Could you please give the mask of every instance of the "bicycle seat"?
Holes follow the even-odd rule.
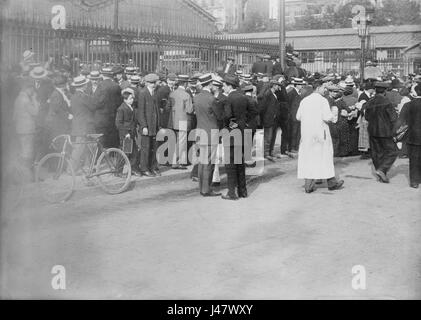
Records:
[[[97,140],[104,136],[104,134],[87,134],[86,137],[93,140]]]

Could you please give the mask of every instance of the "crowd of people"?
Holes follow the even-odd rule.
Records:
[[[97,133],[103,135],[101,142],[105,148],[118,147],[126,151],[131,162],[133,174],[146,177],[161,176],[160,166],[169,166],[173,170],[186,170],[191,163],[187,153],[174,152],[164,164],[157,160],[157,149],[166,141],[158,141],[157,136],[161,130],[172,130],[178,136],[176,150],[180,150],[179,145],[187,145],[189,150],[194,145],[200,160],[193,168],[190,178],[199,182],[201,194],[206,197],[222,195],[213,191],[213,186],[220,183],[218,165],[213,160],[218,157],[218,139],[187,141],[188,134],[195,129],[205,130],[210,137],[215,130],[251,130],[254,135],[258,129],[264,130],[264,158],[271,162],[290,157],[299,159],[298,178],[306,179],[305,192],[314,192],[320,179],[327,179],[330,190],[342,189],[344,182],[334,177],[333,157],[359,156],[363,159],[372,159],[379,182],[389,183],[387,174],[397,157],[410,157],[410,186],[417,189],[421,181],[421,75],[412,75],[402,78],[396,76],[380,77],[367,77],[362,85],[351,76],[332,73],[309,73],[302,69],[296,52],[287,55],[287,68],[283,70],[279,59],[264,55],[253,66],[250,74],[238,69],[232,56],[214,72],[187,75],[171,73],[141,73],[131,60],[127,66],[99,64],[94,70],[82,69],[81,74],[73,75],[67,70],[57,70],[50,61],[43,65],[33,61],[33,52],[25,51],[19,71],[7,83],[12,84],[8,93],[14,97],[13,118],[14,130],[19,138],[21,159],[28,170],[32,170],[34,162],[47,153],[52,139],[58,135],[70,134],[75,141],[84,142],[89,134]],[[244,156],[241,162],[226,161],[228,192],[222,199],[233,200],[247,197],[245,168],[256,164],[244,162]],[[77,144],[72,152],[73,167],[77,172],[80,167],[86,145]],[[238,149],[244,154],[244,141],[230,145],[232,158]],[[275,150],[278,131],[282,131],[280,150]]]

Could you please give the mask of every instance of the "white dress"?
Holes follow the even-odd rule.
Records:
[[[301,101],[297,114],[297,120],[301,121],[301,139],[298,157],[298,179],[329,179],[335,177],[334,166],[334,154],[332,141],[328,124],[326,123],[334,119],[327,99],[317,93],[313,93]]]

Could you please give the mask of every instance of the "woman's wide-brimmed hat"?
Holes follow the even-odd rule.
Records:
[[[74,87],[81,87],[85,85],[89,82],[89,78],[88,80],[85,76],[79,76],[75,78],[74,79],[71,85]]]

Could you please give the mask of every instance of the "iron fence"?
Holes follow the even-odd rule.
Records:
[[[36,54],[39,62],[52,58],[56,65],[60,65],[64,59],[71,62],[76,69],[80,64],[94,65],[98,59],[102,63],[114,63],[127,64],[131,58],[134,64],[144,71],[160,71],[192,74],[194,72],[214,71],[221,66],[228,56],[233,56],[236,60],[236,64],[245,72],[249,72],[258,54],[266,53],[272,55],[278,54],[278,46],[261,41],[233,38],[227,36],[184,34],[168,32],[163,32],[156,28],[148,29],[120,28],[117,32],[109,27],[104,27],[80,23],[68,24],[65,30],[53,30],[48,22],[36,20],[31,21],[23,20],[3,20],[1,41],[2,41],[1,60],[4,66],[11,66],[19,63],[25,50],[32,49]]]

